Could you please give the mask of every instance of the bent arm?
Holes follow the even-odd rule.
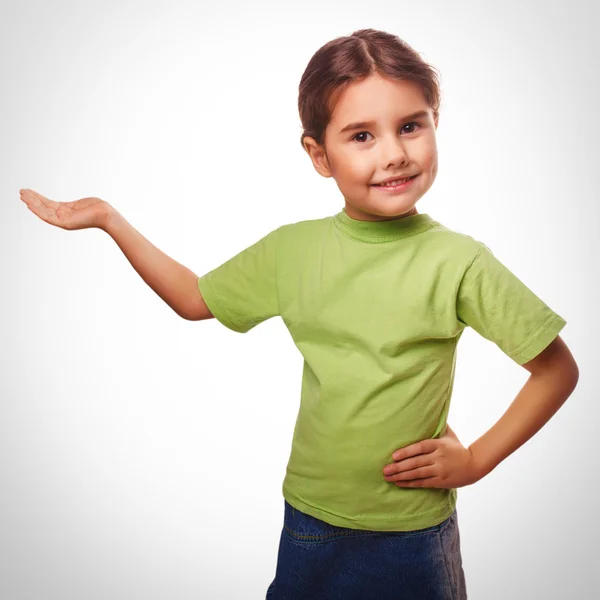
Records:
[[[107,202],[106,209],[106,216],[102,229],[112,237],[133,267],[151,289],[180,316],[187,320],[200,320],[212,318],[213,316],[203,299],[197,284],[198,276],[188,268],[171,258],[156,247],[139,232],[117,211]]]
[[[579,373],[577,365],[570,351],[559,335],[553,342],[536,357],[522,366],[530,372],[530,376],[509,407],[499,420],[483,435],[469,446],[482,476],[489,474],[496,466],[539,431],[559,409],[571,394],[578,382]]]

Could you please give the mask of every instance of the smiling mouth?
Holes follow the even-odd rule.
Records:
[[[416,175],[406,178],[400,179],[394,181],[400,181],[400,183],[395,185],[402,185],[413,179],[419,175],[417,173]],[[388,184],[371,184],[372,186],[379,187],[395,187]]]

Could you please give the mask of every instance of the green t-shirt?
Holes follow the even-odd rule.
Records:
[[[492,254],[488,247],[466,234],[455,232],[424,214],[383,221],[360,221],[349,217],[344,208],[334,216],[283,225],[197,280],[199,289],[213,316],[229,329],[243,333],[275,315],[282,318],[304,360],[300,405],[282,491],[285,499],[297,509],[336,526],[383,531],[409,531],[433,526],[445,520],[456,507],[457,489],[403,488],[385,480],[382,470],[395,450],[425,439],[442,436],[451,402],[458,340],[468,325],[520,365],[537,356],[557,335],[567,322],[550,308]]]

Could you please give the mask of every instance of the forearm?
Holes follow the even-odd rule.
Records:
[[[577,376],[570,370],[557,368],[530,375],[526,382],[502,417],[483,435],[469,446],[482,477],[488,474],[501,462],[527,441],[542,428],[557,411],[571,394],[577,383]]]
[[[107,203],[106,208],[106,216],[102,229],[112,237],[133,267],[150,288],[181,317],[187,319],[193,318],[194,310],[194,299],[199,293],[197,286],[197,277],[193,272],[164,253],[156,247],[139,232],[117,211]]]

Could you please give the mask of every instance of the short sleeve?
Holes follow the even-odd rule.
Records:
[[[556,313],[503,264],[497,259],[489,248],[479,241],[479,250],[464,273],[458,289],[456,303],[457,317],[464,324],[471,327],[485,338],[495,343],[503,352],[521,366],[536,356],[551,343],[566,324],[566,320]]]
[[[241,333],[245,333],[262,322],[279,314],[276,266],[277,240],[280,228],[279,227],[211,271],[197,279],[198,288],[209,309],[216,319],[231,330]]]

